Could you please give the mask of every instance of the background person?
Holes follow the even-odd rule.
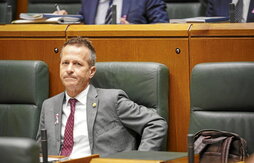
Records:
[[[140,24],[163,23],[169,23],[169,19],[168,14],[166,10],[166,5],[164,1],[162,0],[113,0],[113,4],[117,5],[117,24]],[[105,24],[105,19],[106,15],[109,5],[109,0],[82,0],[82,2],[80,14],[83,16],[84,20],[84,24]],[[69,14],[64,10],[54,12],[57,14]]]

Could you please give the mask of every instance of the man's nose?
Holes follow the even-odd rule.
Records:
[[[68,73],[69,72],[73,72],[73,64],[69,64],[67,68]]]

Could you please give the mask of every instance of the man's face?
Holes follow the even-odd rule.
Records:
[[[60,77],[63,84],[64,85],[67,92],[70,96],[69,92],[76,92],[75,96],[85,89],[89,83],[90,79],[92,78],[95,73],[95,68],[94,66],[90,67],[88,63],[89,59],[90,53],[89,49],[85,47],[79,47],[71,45],[68,45],[62,49],[62,53],[60,65]]]

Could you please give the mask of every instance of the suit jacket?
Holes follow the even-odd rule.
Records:
[[[232,3],[232,0],[208,0],[208,4],[206,12],[206,16],[224,16],[229,17],[229,4]],[[246,20],[246,22],[254,22],[254,12],[253,14],[254,8],[254,1],[252,0],[251,0]]]
[[[168,23],[169,21],[168,14],[166,10],[166,6],[164,1],[160,0],[123,0],[123,5],[121,13],[121,16],[127,15],[127,21],[130,23],[135,24],[139,24],[160,23]],[[99,2],[99,0],[82,0],[82,4],[80,14],[83,15],[85,25],[86,24],[95,24],[95,19]]]
[[[208,3],[206,12],[206,16],[229,16],[229,4],[233,1],[231,0],[208,0]]]
[[[144,107],[136,104],[132,101],[128,99],[127,95],[122,90],[110,89],[102,89],[94,88],[91,84],[87,98],[87,119],[89,142],[92,154],[99,154],[103,156],[121,151],[138,150],[148,151],[151,150],[160,150],[161,145],[167,131],[167,124],[164,119],[157,114],[154,109]],[[47,130],[48,142],[48,154],[53,155],[57,155],[60,153],[61,145],[61,139],[60,135],[61,131],[61,124],[62,106],[65,99],[65,94],[61,93],[44,101],[42,109],[39,128],[37,136],[38,143],[40,140],[40,129],[44,128]],[[93,108],[93,103],[98,104]]]

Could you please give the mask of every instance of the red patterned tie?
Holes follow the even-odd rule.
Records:
[[[75,106],[77,101],[76,99],[70,99],[69,101],[71,108],[71,112],[69,116],[66,124],[64,136],[64,140],[61,152],[61,155],[65,156],[69,156],[71,153],[73,148],[74,142],[73,137],[74,121]]]

